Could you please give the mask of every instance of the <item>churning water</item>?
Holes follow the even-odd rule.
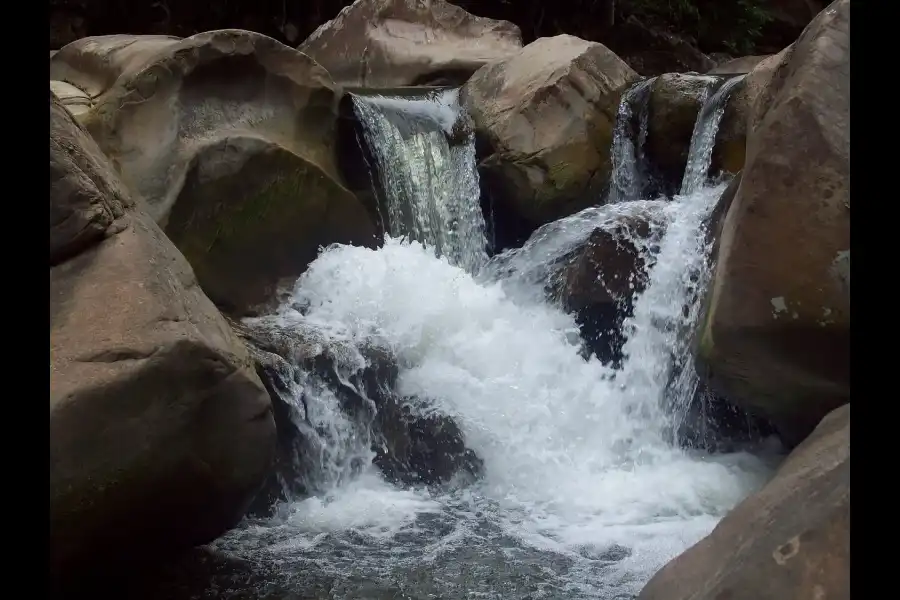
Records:
[[[372,464],[368,440],[321,385],[298,378],[309,405],[306,421],[321,433],[322,444],[342,449],[321,455],[322,469],[313,495],[288,503],[271,519],[249,521],[213,544],[216,550],[251,562],[256,582],[219,582],[213,597],[249,598],[422,599],[630,599],[660,566],[709,532],[726,512],[767,478],[771,468],[761,453],[708,454],[680,448],[671,435],[696,384],[673,385],[673,378],[691,378],[687,341],[696,316],[697,300],[708,276],[705,222],[725,186],[704,183],[671,200],[637,201],[620,198],[618,204],[593,208],[541,228],[524,247],[483,262],[460,259],[484,245],[476,235],[451,243],[408,220],[413,240],[388,237],[380,250],[338,245],[325,250],[296,284],[291,301],[267,320],[281,328],[313,328],[323,343],[351,349],[388,348],[399,365],[398,394],[431,400],[426,408],[455,418],[467,444],[484,462],[483,476],[474,483],[415,488],[389,484]],[[654,256],[645,291],[636,298],[633,316],[627,320],[623,364],[617,370],[581,354],[575,320],[543,295],[560,262],[595,230],[641,214],[660,232],[655,242],[639,249]],[[386,180],[406,180],[405,203],[426,202],[440,216],[450,197],[477,203],[477,196],[433,188],[440,179],[432,172],[432,194],[418,195],[416,177],[395,173]],[[393,138],[395,163],[379,167],[401,171],[408,165],[398,148],[408,143],[422,163],[422,143],[409,141],[372,114],[368,131]],[[428,169],[445,169],[447,162],[433,161]],[[347,364],[365,360],[362,353],[347,358]],[[332,467],[347,464],[352,455],[356,470]],[[428,227],[448,227],[443,216]],[[701,112],[700,121],[717,112]]]

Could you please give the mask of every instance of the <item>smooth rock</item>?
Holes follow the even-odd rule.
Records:
[[[340,91],[323,68],[305,55],[263,35],[241,30],[218,30],[179,40],[134,37],[131,47],[117,38],[115,49],[79,40],[79,61],[73,60],[71,46],[64,47],[54,60],[68,60],[70,70],[83,65],[85,76],[104,71],[97,64],[121,73],[82,120],[117,168],[128,187],[145,200],[151,215],[190,262],[205,293],[221,308],[232,314],[245,314],[272,300],[282,280],[294,280],[317,255],[320,247],[335,243],[376,244],[375,229],[370,211],[345,187],[336,167],[336,128]],[[125,49],[143,46],[146,50],[126,61]]]
[[[779,599],[850,600],[850,407],[848,403],[827,415],[809,437],[791,453],[768,484],[734,508],[709,535],[670,562],[654,575],[638,596],[638,600],[769,600]]]
[[[502,206],[536,227],[596,203],[605,195],[610,175],[610,149],[620,95],[640,77],[604,45],[567,35],[537,39],[512,58],[492,63],[476,72],[463,89],[462,98],[475,123],[477,136],[490,148],[490,155],[481,163],[481,173]]]
[[[750,411],[770,418],[790,445],[799,442],[830,411],[850,400],[850,299],[845,272],[850,250],[850,89],[849,0],[837,0],[820,14],[783,56],[755,103],[761,118],[747,139],[747,157],[740,186],[723,222],[716,271],[710,287],[709,310],[701,329],[698,367],[716,391]]]
[[[326,68],[336,82],[346,86],[376,88],[417,85],[461,85],[472,74],[487,63],[507,58],[517,53],[522,47],[521,32],[513,23],[475,16],[444,0],[356,0],[333,19],[320,26],[297,48]]]
[[[154,561],[174,552],[211,541],[239,521],[270,471],[275,449],[275,427],[269,399],[244,346],[197,285],[190,266],[120,182],[105,156],[53,94],[50,100],[51,230],[50,308],[50,569],[56,586],[135,561]]]

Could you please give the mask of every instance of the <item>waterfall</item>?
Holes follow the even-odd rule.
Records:
[[[724,82],[709,99],[705,100],[696,120],[692,136],[688,159],[680,191],[681,195],[688,195],[694,193],[706,182],[719,126],[727,105],[727,101],[735,87],[744,80],[745,75],[740,75]]]
[[[692,183],[672,199],[642,200],[623,194],[616,203],[593,207],[540,228],[523,246],[487,260],[470,133],[457,134],[461,117],[454,89],[416,98],[353,97],[383,189],[388,232],[380,249],[336,245],[325,249],[298,280],[289,299],[275,314],[253,321],[252,326],[298,335],[297,349],[279,352],[295,369],[282,369],[282,386],[296,426],[315,429],[310,492],[292,496],[275,517],[252,520],[216,542],[214,549],[272,567],[265,592],[351,599],[501,597],[505,599],[604,600],[632,597],[659,567],[710,531],[725,513],[764,481],[772,470],[766,454],[743,451],[712,454],[681,448],[671,434],[683,420],[693,375],[688,343],[708,274],[705,224],[726,184],[707,183],[708,160],[727,92],[716,93],[703,104],[691,147]],[[390,393],[404,399],[403,418],[447,418],[458,427],[461,440],[484,463],[480,478],[429,485],[397,485],[381,475],[370,447],[371,411],[353,415],[337,388],[356,385],[352,395],[382,411],[352,379],[373,364],[365,349],[387,348],[397,372]],[[633,297],[633,313],[625,320],[624,360],[614,366],[582,353],[578,324],[547,292],[596,229],[611,231],[627,218],[647,221],[655,233],[650,240],[631,239],[646,263],[647,285]],[[339,348],[336,380],[306,376],[297,357],[310,349]],[[614,164],[639,178],[635,147],[619,139],[613,143]],[[640,105],[640,89],[629,94]]]
[[[652,86],[657,77],[653,77],[634,84],[622,95],[618,107],[611,151],[611,175],[607,203],[614,203],[638,199],[641,195],[645,177],[643,149],[647,137],[649,117],[649,102]],[[635,109],[638,115],[637,135],[632,134]]]
[[[419,241],[453,263],[471,272],[476,271],[487,258],[487,242],[480,200],[479,180],[475,164],[474,135],[459,101],[459,89],[449,89],[410,97],[395,97],[380,95],[352,95],[354,109],[362,126],[369,151],[375,157],[385,206],[387,233],[395,237],[405,236]]]

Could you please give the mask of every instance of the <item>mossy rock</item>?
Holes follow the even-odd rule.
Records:
[[[245,315],[273,299],[279,283],[299,276],[317,255],[321,247],[333,243],[346,243],[375,246],[375,228],[366,209],[358,199],[316,165],[278,145],[258,137],[225,137],[197,153],[166,225],[166,233],[189,260],[203,289],[220,308],[234,315]]]

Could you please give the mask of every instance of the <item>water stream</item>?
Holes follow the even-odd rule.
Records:
[[[399,369],[395,393],[429,401],[408,409],[449,415],[459,425],[465,442],[484,462],[483,476],[473,483],[410,487],[389,483],[373,463],[365,423],[348,416],[328,384],[302,373],[285,374],[285,397],[294,404],[296,420],[317,440],[312,493],[286,502],[272,518],[250,520],[213,544],[215,551],[249,562],[258,576],[253,582],[222,579],[212,597],[253,598],[578,600],[631,598],[660,566],[709,532],[726,512],[769,477],[773,458],[761,449],[713,455],[682,448],[673,437],[696,388],[687,344],[708,274],[705,222],[726,184],[707,182],[708,159],[727,93],[719,89],[698,116],[683,193],[671,199],[643,200],[630,184],[617,187],[617,200],[544,226],[521,248],[487,259],[470,141],[447,143],[461,112],[452,90],[426,100],[356,98],[356,107],[378,162],[390,225],[384,246],[376,250],[342,245],[327,248],[296,283],[291,300],[263,321],[283,331],[315,332],[316,343],[344,348],[346,373],[367,361],[364,348],[389,348]],[[595,230],[637,215],[661,229],[657,243],[640,246],[652,258],[646,290],[635,298],[634,313],[627,321],[623,363],[617,369],[581,354],[576,321],[545,294],[564,261]],[[614,152],[633,152],[634,144],[616,143]]]

